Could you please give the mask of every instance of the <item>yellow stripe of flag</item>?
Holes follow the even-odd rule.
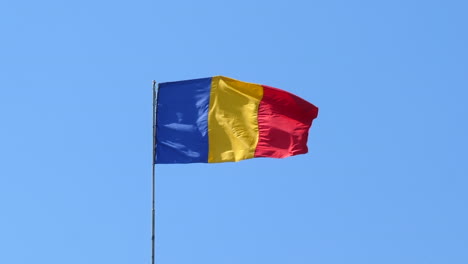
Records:
[[[236,161],[253,158],[258,141],[259,135],[257,119],[259,104],[263,96],[263,88],[261,85],[243,82],[222,76],[217,76],[212,78],[212,82],[208,118],[208,131],[209,147],[208,162],[211,163],[219,162]]]

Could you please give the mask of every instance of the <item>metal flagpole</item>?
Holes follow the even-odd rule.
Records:
[[[152,229],[152,233],[151,237],[152,243],[151,252],[152,250],[151,259],[151,264],[155,264],[155,197],[155,168],[156,146],[156,114],[157,108],[156,103],[157,99],[156,82],[154,79],[152,83],[153,85],[153,144],[152,167]]]

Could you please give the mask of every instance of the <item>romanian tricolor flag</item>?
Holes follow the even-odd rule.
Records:
[[[158,164],[179,163],[207,163],[230,162],[259,157],[283,158],[308,152],[307,144],[308,132],[313,120],[318,116],[318,108],[312,104],[288,92],[268,86],[244,82],[221,76],[215,77],[164,83],[160,83],[157,95],[156,122],[156,154],[154,162]]]

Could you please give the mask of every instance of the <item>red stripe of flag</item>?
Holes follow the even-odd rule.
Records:
[[[258,113],[259,141],[255,153],[255,157],[262,157],[283,158],[308,152],[307,144],[308,132],[313,120],[318,116],[318,108],[305,100],[288,92],[268,86],[262,85],[264,89],[263,97],[260,103]]]

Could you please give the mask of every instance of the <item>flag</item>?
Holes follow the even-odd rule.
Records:
[[[157,95],[156,120],[156,147],[155,164],[185,163],[208,163],[231,162],[260,157],[283,158],[308,152],[307,143],[309,129],[313,120],[318,116],[318,108],[312,104],[297,96],[282,90],[268,86],[244,82],[221,76],[173,82],[160,83]]]

